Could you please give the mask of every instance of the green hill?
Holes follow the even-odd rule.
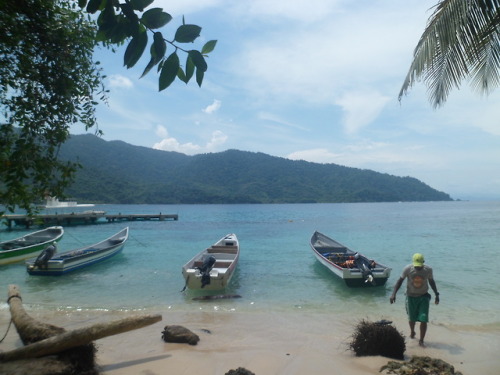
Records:
[[[323,164],[291,160],[260,153],[233,150],[217,153],[203,154],[192,156],[131,145],[120,141],[105,141],[93,135],[77,135],[71,137],[60,150],[60,159],[78,161],[83,167],[78,173],[76,180],[66,194],[83,202],[135,204],[212,203],[300,203],[355,202],[430,201],[447,201],[452,200],[448,194],[436,190],[413,177],[399,177],[368,170],[364,170],[331,164]]]

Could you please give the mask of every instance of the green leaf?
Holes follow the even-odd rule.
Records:
[[[201,51],[202,54],[206,54],[212,52],[216,46],[217,40],[210,40],[204,45]]]
[[[138,17],[135,13],[133,8],[132,7],[129,3],[123,3],[119,5],[123,13],[126,17],[128,19],[132,22],[134,23],[138,22]]]
[[[162,59],[164,57],[166,50],[167,46],[165,41],[161,32],[155,32],[154,34],[153,49],[150,53],[153,55],[153,50],[156,56],[158,59],[158,61]]]
[[[200,88],[202,85],[202,84],[204,76],[204,72],[199,69],[197,69],[196,72],[196,80]]]
[[[169,87],[176,77],[180,66],[179,58],[176,52],[174,52],[168,57],[164,63],[160,74],[159,83],[159,92]]]
[[[179,69],[177,73],[177,77],[182,81],[187,84],[188,82],[187,78],[184,72],[180,66]]]
[[[154,0],[130,0],[130,3],[133,8],[133,9],[143,12],[144,9],[153,3]]]
[[[200,35],[201,31],[201,27],[200,27],[196,25],[181,25],[177,30],[175,36],[175,41],[179,42],[180,43],[189,43],[194,41]]]
[[[208,67],[206,62],[203,56],[199,51],[195,50],[190,50],[188,53],[192,61],[198,70],[201,70],[202,72],[206,71]]]
[[[144,77],[158,62],[158,60],[156,58],[152,57],[149,62],[145,69],[140,78]]]
[[[78,0],[78,3],[79,7],[83,9],[87,4],[87,0]]]
[[[124,64],[127,68],[131,68],[135,65],[142,55],[147,44],[148,38],[146,32],[141,32],[132,38],[132,39],[128,45],[124,55]]]
[[[185,67],[186,75],[186,80],[187,78],[186,84],[191,79],[193,75],[195,70],[195,66],[189,54],[186,60],[186,69]]]
[[[153,67],[161,61],[164,56],[166,49],[166,45],[165,43],[165,48],[161,56],[158,55],[156,50],[155,47],[154,43],[153,43],[150,48],[151,58],[140,78],[141,78],[147,74]]]
[[[102,31],[107,32],[112,30],[117,24],[117,18],[114,11],[114,8],[111,1],[107,1],[105,7],[101,12],[98,18],[97,23],[99,27],[99,31]]]
[[[169,13],[163,12],[162,8],[152,8],[144,13],[141,18],[141,22],[147,27],[151,29],[157,29],[162,27],[171,21],[172,17]]]
[[[91,14],[94,14],[100,7],[103,0],[90,0],[87,5],[86,11]]]

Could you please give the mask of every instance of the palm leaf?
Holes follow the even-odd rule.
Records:
[[[441,0],[435,7],[426,27],[414,51],[414,57],[399,94],[399,101],[415,83],[422,80],[428,88],[430,101],[434,107],[440,107],[446,100],[452,88],[459,88],[464,79],[470,78],[472,88],[483,94],[487,94],[500,85],[500,42],[500,18],[499,14],[500,6],[500,0]]]

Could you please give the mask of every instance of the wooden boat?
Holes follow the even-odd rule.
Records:
[[[310,241],[310,245],[317,260],[345,282],[347,286],[353,287],[362,286],[381,286],[385,284],[390,275],[391,268],[372,260],[361,254],[352,250],[321,233],[316,231],[312,236]]]
[[[105,260],[115,255],[122,250],[128,238],[129,228],[126,226],[123,230],[104,240],[95,244],[65,252],[56,254],[51,257],[44,257],[43,252],[38,258],[34,258],[26,261],[27,271],[30,275],[53,275],[57,276],[80,269]]]
[[[220,290],[226,288],[232,277],[239,258],[239,243],[236,234],[228,234],[210,247],[200,252],[185,264],[182,268],[182,273],[185,279],[185,288],[193,289],[216,290]]]
[[[18,262],[38,255],[53,242],[58,241],[63,237],[64,231],[63,227],[59,226],[52,226],[39,231],[33,232],[18,238],[2,242],[0,242],[0,265]]]

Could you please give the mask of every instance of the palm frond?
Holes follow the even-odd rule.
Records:
[[[441,0],[436,6],[414,51],[414,57],[399,94],[399,101],[416,82],[423,80],[428,88],[430,101],[434,107],[439,107],[445,102],[452,88],[459,88],[464,79],[470,78],[472,87],[482,93],[489,93],[500,84],[500,77],[498,72],[500,68],[500,18],[499,14],[500,6],[500,0]]]

